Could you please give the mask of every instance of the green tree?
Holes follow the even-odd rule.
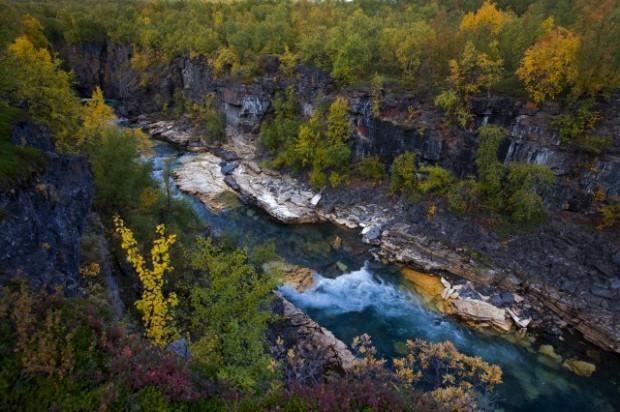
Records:
[[[111,122],[116,119],[113,109],[106,104],[104,98],[102,90],[97,86],[90,99],[82,109],[82,125],[77,135],[77,139],[76,143],[78,147],[90,147],[92,151],[95,145],[99,143],[103,132],[108,129],[118,127]]]
[[[528,226],[532,226],[542,222],[546,216],[546,212],[543,204],[542,197],[538,194],[543,190],[549,188],[553,183],[555,179],[555,175],[548,167],[535,164],[513,163],[508,166],[507,180],[509,189],[513,190],[508,199],[508,203],[511,216],[517,223]]]
[[[416,157],[414,152],[406,152],[396,157],[395,156],[392,166],[390,188],[392,192],[396,193],[400,191],[408,192],[413,192],[417,186],[416,169],[415,165]]]
[[[122,130],[111,128],[103,132],[101,142],[91,154],[90,159],[94,177],[96,190],[95,199],[95,205],[108,213],[131,210],[140,206],[140,196],[144,190],[155,187],[155,183],[151,177],[151,164],[140,161],[137,144],[136,132],[132,129],[126,129]]]
[[[185,254],[192,270],[201,272],[203,281],[189,288],[189,307],[191,311],[190,330],[194,343],[190,346],[195,361],[204,366],[216,367],[219,378],[233,381],[245,389],[257,389],[259,384],[265,381],[269,373],[268,366],[271,359],[267,352],[266,331],[268,322],[274,318],[268,307],[274,296],[271,292],[275,286],[274,278],[268,274],[259,275],[249,263],[247,253],[241,249],[225,250],[215,244],[211,239],[197,238],[195,247]]]
[[[330,106],[327,116],[327,131],[326,133],[330,146],[339,146],[344,144],[351,138],[352,132],[352,126],[348,117],[349,111],[349,105],[347,100],[342,97],[338,97]]]
[[[492,212],[502,213],[504,204],[502,182],[505,172],[505,168],[498,158],[498,150],[507,133],[505,129],[495,125],[487,125],[479,128],[479,144],[476,161],[477,168],[479,179],[483,193],[486,195],[487,205]]]

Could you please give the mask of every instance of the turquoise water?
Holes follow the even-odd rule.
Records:
[[[504,383],[497,388],[501,398],[500,407],[507,411],[620,411],[620,359],[577,340],[573,342],[550,342],[556,346],[566,346],[581,359],[588,360],[585,356],[587,349],[600,353],[601,361],[597,363],[597,372],[590,378],[576,376],[554,361],[534,353],[540,343],[536,343],[530,351],[523,345],[512,343],[492,333],[486,334],[469,329],[448,317],[432,311],[422,305],[417,295],[404,284],[397,268],[376,262],[367,263],[372,259],[356,233],[340,229],[331,224],[309,225],[284,225],[274,221],[261,211],[243,206],[224,212],[215,213],[206,208],[195,198],[177,193],[192,203],[201,218],[217,232],[232,237],[241,246],[270,239],[276,243],[277,252],[290,263],[307,266],[316,271],[314,287],[302,294],[285,287],[280,292],[345,343],[350,343],[354,336],[369,332],[381,355],[387,358],[397,355],[395,345],[408,339],[419,338],[435,342],[450,340],[464,353],[481,357],[487,362],[499,364],[504,372]],[[155,175],[161,176],[162,159],[173,158],[173,167],[178,167],[179,159],[174,149],[164,144],[156,144]],[[336,250],[328,243],[337,235],[344,240],[347,250]],[[348,268],[340,275],[336,262]]]

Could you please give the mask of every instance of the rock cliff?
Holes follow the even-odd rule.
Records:
[[[4,215],[0,220],[0,277],[5,278],[19,275],[27,279],[33,288],[37,289],[43,287],[53,288],[61,285],[67,294],[74,294],[80,282],[79,274],[80,256],[80,236],[90,209],[93,192],[92,176],[87,161],[84,157],[57,154],[53,152],[45,152],[45,170],[39,177],[37,181],[26,187],[11,190],[6,193],[0,193],[0,208]],[[43,135],[39,140],[32,136],[36,129],[27,125],[15,128],[16,137],[23,137],[25,132],[29,139],[48,149],[51,141]]]

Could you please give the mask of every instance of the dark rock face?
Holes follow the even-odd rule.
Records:
[[[211,94],[226,115],[228,124],[243,132],[259,133],[261,121],[273,113],[272,101],[276,92],[290,87],[294,89],[302,112],[309,117],[318,95],[330,102],[337,93],[346,97],[350,105],[350,114],[355,127],[352,156],[357,159],[376,154],[389,167],[395,157],[406,151],[415,151],[419,163],[437,164],[453,171],[457,177],[474,175],[477,140],[476,129],[486,124],[496,124],[508,129],[509,136],[500,149],[499,157],[504,163],[521,162],[534,163],[549,166],[558,178],[555,186],[544,194],[545,204],[550,209],[594,212],[593,193],[599,188],[609,197],[620,195],[620,159],[617,148],[620,144],[620,94],[613,95],[609,102],[595,104],[591,110],[601,115],[591,135],[610,136],[616,140],[610,149],[598,156],[584,154],[577,156],[560,144],[555,120],[569,112],[552,103],[531,107],[514,98],[503,96],[479,97],[472,99],[471,106],[474,117],[467,130],[458,129],[443,120],[442,113],[430,103],[431,99],[421,100],[387,90],[381,104],[380,116],[374,115],[368,90],[349,89],[337,91],[328,73],[298,65],[296,79],[286,78],[277,71],[278,63],[274,58],[265,63],[263,76],[243,84],[222,77],[216,78],[206,59],[183,57],[148,69],[146,73],[140,74],[131,66],[132,48],[125,45],[98,43],[76,45],[58,44],[57,50],[75,72],[78,89],[87,98],[97,85],[101,85],[107,98],[122,100],[129,115],[137,115],[174,107],[176,92],[182,91],[191,101],[200,102]]]
[[[0,194],[0,207],[6,214],[0,221],[0,276],[4,278],[20,275],[27,279],[33,288],[64,286],[65,293],[73,294],[79,284],[80,244],[80,235],[86,218],[89,212],[93,191],[92,178],[86,159],[82,157],[48,153],[46,161],[47,167],[38,184],[12,193]]]

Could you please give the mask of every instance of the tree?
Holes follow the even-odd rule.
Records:
[[[71,79],[69,73],[60,69],[60,61],[52,57],[45,48],[36,48],[28,38],[21,36],[8,46],[9,60],[8,64],[12,69],[13,81],[6,85],[5,91],[14,99],[24,104],[30,116],[46,125],[55,136],[57,147],[62,151],[76,151],[75,133],[77,128],[77,121],[80,108],[78,99],[71,90]]]
[[[365,40],[357,33],[354,33],[346,37],[346,39],[339,48],[333,61],[333,65],[331,74],[335,78],[342,84],[350,84],[359,79],[364,73],[371,59],[371,53]]]
[[[576,81],[578,73],[576,62],[577,51],[580,44],[579,38],[566,29],[560,27],[550,31],[534,44],[531,48],[527,50],[516,73],[518,77],[524,84],[528,93],[534,102],[541,102],[549,99],[553,99],[567,87]]]
[[[273,277],[269,274],[259,275],[249,263],[246,251],[241,249],[226,250],[218,246],[209,238],[196,238],[196,247],[185,253],[192,269],[200,272],[202,281],[189,287],[190,331],[194,342],[191,347],[194,359],[205,366],[210,365],[217,367],[219,377],[232,380],[245,389],[255,389],[257,385],[269,372],[267,367],[271,358],[267,353],[266,330],[269,321],[273,319],[273,314],[267,309],[274,296],[271,292],[276,285]]]
[[[170,309],[179,303],[176,295],[173,291],[165,297],[162,290],[165,284],[164,276],[166,272],[170,272],[174,269],[170,264],[169,248],[176,242],[176,235],[165,236],[165,225],[158,225],[156,231],[158,238],[154,241],[151,253],[152,270],[148,268],[144,259],[140,253],[138,245],[131,230],[125,226],[123,220],[118,216],[114,216],[115,231],[121,236],[122,241],[121,248],[127,252],[127,261],[131,263],[138,275],[143,287],[142,298],[136,301],[136,306],[143,314],[143,319],[145,330],[145,334],[156,346],[163,347],[177,335],[176,328],[172,325],[173,319]]]
[[[342,97],[338,97],[330,106],[327,118],[327,136],[330,146],[338,146],[344,144],[350,139],[352,132],[352,128],[351,123],[348,117],[349,109],[348,101]]]
[[[409,25],[404,26],[400,29],[391,30],[391,41],[395,56],[400,66],[404,78],[410,81],[415,80],[419,67],[422,63],[422,59],[425,54],[425,49],[430,39],[434,34],[433,30],[427,23],[419,21]]]
[[[410,192],[415,191],[417,183],[415,163],[416,157],[414,152],[406,152],[396,157],[395,156],[392,166],[392,171],[390,185],[391,192],[397,192],[401,191]]]
[[[83,147],[96,145],[101,138],[103,131],[111,127],[117,127],[110,123],[116,119],[113,109],[106,104],[104,98],[102,90],[97,86],[90,99],[82,109],[82,124],[78,134],[76,143],[78,147]]]
[[[486,0],[480,8],[475,13],[471,12],[464,16],[460,26],[460,30],[466,32],[476,32],[481,33],[483,37],[488,38],[493,37],[497,37],[500,33],[511,21],[511,16],[497,9],[495,3]]]
[[[505,172],[504,165],[498,160],[498,153],[499,147],[506,135],[506,130],[496,125],[485,125],[479,129],[479,144],[476,161],[477,168],[479,179],[483,193],[486,195],[487,206],[494,212],[503,212],[504,198],[502,187],[502,182]]]
[[[117,128],[110,128],[103,132],[99,143],[90,155],[90,161],[94,176],[96,192],[94,204],[108,213],[130,210],[140,205],[140,196],[143,191],[156,185],[151,176],[151,165],[140,161],[137,148],[136,130],[127,128],[122,131]]]

